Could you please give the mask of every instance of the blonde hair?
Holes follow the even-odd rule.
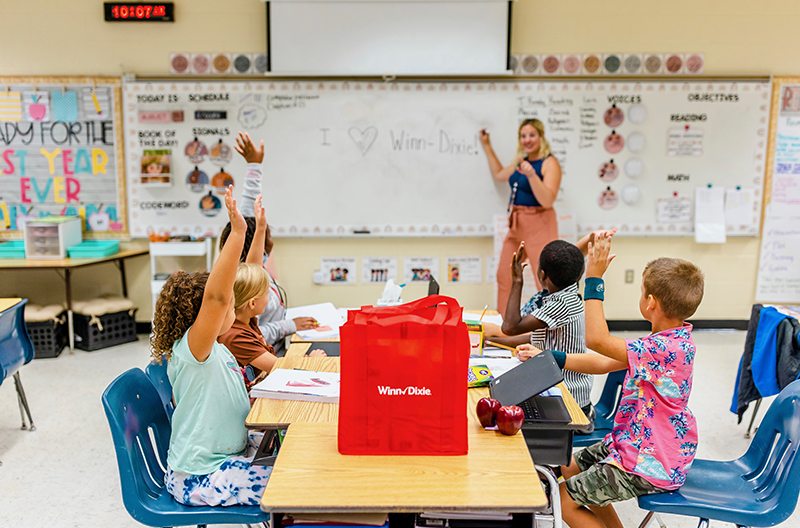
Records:
[[[518,131],[518,141],[517,158],[521,160],[526,158],[521,142],[519,138],[522,128],[529,125],[536,129],[540,138],[540,147],[536,159],[543,159],[552,153],[549,143],[545,138],[545,132],[543,123],[537,119],[525,119],[520,125]]]
[[[665,315],[674,319],[684,320],[693,315],[702,300],[704,291],[704,277],[702,271],[690,262],[680,259],[663,257],[649,262],[643,271],[643,286],[645,295],[651,295],[658,300]]]
[[[260,298],[268,292],[270,287],[270,278],[268,273],[261,265],[246,263],[240,263],[237,270],[234,286],[235,306],[235,310],[239,309],[252,299]]]

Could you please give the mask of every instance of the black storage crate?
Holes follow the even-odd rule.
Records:
[[[73,314],[73,324],[75,336],[75,347],[88,352],[137,340],[135,317],[136,309],[106,314],[97,317],[101,324],[91,324],[92,317],[81,314]]]
[[[64,348],[68,343],[68,332],[67,325],[61,321],[48,320],[39,322],[26,322],[27,331],[33,343],[35,354],[34,358],[54,358],[59,356]],[[66,316],[62,314],[61,319]]]

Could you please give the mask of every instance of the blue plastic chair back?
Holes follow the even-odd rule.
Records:
[[[167,362],[166,358],[162,358],[161,364],[155,363],[150,363],[146,368],[146,373],[152,383],[156,389],[160,398],[165,411],[170,421],[174,410],[172,387],[167,374]]]
[[[176,501],[163,485],[171,427],[156,389],[143,371],[139,369],[131,369],[114,380],[103,393],[102,400],[111,431],[120,474],[122,497],[127,511],[136,521],[149,526],[170,526],[202,524],[252,524],[269,520],[269,515],[256,506],[202,507],[185,506]]]
[[[27,299],[23,299],[17,304],[0,313],[0,384],[8,377],[13,375],[25,364],[29,363],[34,357],[33,345],[24,322],[24,308],[27,303]]]
[[[646,510],[694,516],[753,527],[772,526],[782,523],[794,512],[800,491],[800,462],[797,455],[800,444],[800,381],[795,381],[782,390],[771,405],[747,451],[741,458],[733,461],[695,460],[682,487],[674,492],[639,497],[639,506]]]
[[[595,406],[596,417],[594,421],[595,429],[590,433],[585,435],[579,434],[574,434],[573,443],[573,447],[587,447],[594,444],[603,439],[610,433],[614,425],[614,417],[619,407],[622,395],[622,387],[628,370],[620,370],[608,374],[600,399]]]

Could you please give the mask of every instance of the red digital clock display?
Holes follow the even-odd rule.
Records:
[[[174,3],[127,3],[105,2],[104,9],[105,21],[147,21],[170,22],[174,22]]]

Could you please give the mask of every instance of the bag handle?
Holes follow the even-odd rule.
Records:
[[[356,314],[356,320],[361,323],[371,314],[388,316],[375,319],[372,322],[380,326],[386,326],[400,322],[404,322],[413,321],[421,323],[443,324],[449,314],[461,310],[461,307],[455,298],[439,295],[431,295],[399,306],[389,307],[382,307],[378,309],[363,309]],[[434,317],[430,320],[421,316],[410,313],[419,308],[427,308],[436,306],[436,311]]]

